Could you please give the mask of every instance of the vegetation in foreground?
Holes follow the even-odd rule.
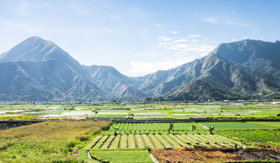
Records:
[[[152,152],[160,162],[165,162],[166,160],[173,161],[220,161],[263,161],[267,160],[272,161],[278,160],[279,152],[279,148],[271,145],[280,146],[280,136],[278,122],[274,121],[236,122],[185,122],[187,123],[167,121],[160,123],[150,121],[144,122],[130,122],[114,123],[113,122],[110,128],[106,131],[101,132],[86,145],[82,150],[89,150],[94,159],[95,159],[107,162],[119,162],[119,159],[124,160],[131,160],[133,154],[140,150],[152,150]],[[124,152],[123,156],[114,156],[117,152],[121,153]],[[260,157],[254,156],[254,153],[258,153]],[[146,157],[143,153],[141,157]],[[190,157],[185,157],[186,153]],[[212,132],[209,131],[212,127]]]
[[[235,149],[235,144],[240,144],[251,147],[255,147],[261,144],[266,144],[280,146],[279,129],[279,122],[280,114],[279,105],[266,102],[235,102],[235,103],[213,102],[209,103],[102,103],[68,103],[46,104],[11,104],[0,105],[0,120],[10,120],[11,124],[14,120],[29,120],[44,119],[61,120],[50,122],[44,122],[27,126],[5,130],[0,132],[0,162],[79,162],[83,161],[88,162],[96,162],[96,160],[88,158],[87,149],[91,152],[92,156],[104,161],[117,162],[120,160],[135,160],[134,153],[139,154],[138,158],[146,158],[150,160],[147,149],[175,149],[185,147],[191,148],[202,147],[212,148],[213,146],[219,149],[228,148]],[[101,118],[112,119],[114,123],[96,136],[91,137],[93,133],[97,131],[104,126],[108,126],[109,122],[99,121],[61,121],[65,119],[90,119],[95,120]],[[206,122],[201,122],[195,118],[205,118]],[[226,120],[229,122],[214,122],[217,120]],[[195,119],[186,121],[177,119],[187,119],[193,118]],[[213,128],[214,135],[211,135],[210,128]],[[231,120],[243,120],[235,123]],[[83,148],[77,152],[77,147]],[[230,144],[225,143],[232,141]],[[267,120],[266,122],[259,120]]]
[[[247,130],[218,130],[214,132],[217,133],[217,134],[234,138],[240,141],[244,144],[248,146],[252,146],[254,147],[263,144],[268,144],[278,146],[280,147],[280,130],[278,129],[273,129],[269,130],[261,129],[255,130],[257,129],[249,129]]]
[[[81,145],[88,140],[91,135],[95,132],[108,125],[110,123],[107,121],[99,121],[95,122],[91,121],[59,121],[55,122],[44,122],[6,130],[0,132],[0,162],[76,162],[83,161],[71,156],[71,152],[75,146]]]
[[[147,150],[136,150],[132,151],[91,151],[91,154],[95,157],[101,160],[116,163],[139,163],[137,162],[146,163],[153,163],[153,162]]]

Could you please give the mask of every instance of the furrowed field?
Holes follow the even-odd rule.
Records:
[[[180,161],[191,162],[202,161],[206,162],[235,161],[258,161],[263,160],[280,161],[280,132],[280,106],[265,102],[226,103],[222,102],[204,103],[170,103],[165,102],[161,103],[75,103],[9,104],[0,104],[0,139],[0,162],[125,162],[152,162],[156,159],[160,162],[176,162]]]
[[[207,151],[223,150],[234,151],[247,148],[248,147],[256,147],[263,144],[280,146],[279,141],[280,141],[278,128],[277,130],[276,127],[279,122],[188,122],[168,123],[150,122],[128,122],[112,123],[111,127],[107,130],[102,132],[88,143],[83,150],[89,151],[92,157],[97,160],[107,162],[133,162],[133,153],[138,153],[139,157],[148,162],[145,158],[148,158],[148,150],[154,151],[161,150],[168,151],[174,149],[186,148],[189,150],[205,149]],[[209,129],[210,127],[214,128],[211,135]],[[117,156],[118,151],[120,153],[125,153],[121,156]],[[237,161],[243,157],[236,156]],[[138,162],[146,162],[144,161],[140,161],[137,159]],[[253,160],[258,158],[252,157]],[[235,157],[234,153],[232,157]],[[162,159],[158,156],[159,159]]]

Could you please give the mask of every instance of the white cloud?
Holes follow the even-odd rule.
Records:
[[[205,22],[213,24],[220,24],[234,26],[244,27],[248,27],[249,25],[247,23],[243,22],[240,20],[238,20],[232,16],[226,15],[222,15],[224,16],[213,16],[202,18],[202,21]]]
[[[179,40],[175,40],[172,42],[177,43],[188,42],[188,40],[184,39],[177,39]]]
[[[192,34],[187,36],[192,39],[201,37],[201,35],[197,34]]]
[[[132,68],[128,71],[129,75],[137,76],[155,72],[159,70],[165,70],[169,69],[174,68],[183,64],[194,60],[202,57],[206,55],[210,52],[216,47],[210,43],[207,39],[201,38],[201,35],[196,34],[194,35],[189,35],[188,38],[173,39],[163,36],[165,37],[162,36],[158,38],[159,42],[158,41],[158,46],[165,50],[165,57],[161,57],[162,59],[158,61],[143,60],[141,61],[130,61],[130,64]]]
[[[159,42],[158,45],[162,47],[164,47],[174,45],[174,43],[172,42]]]
[[[155,27],[160,28],[164,27],[160,24],[153,24],[152,26]]]
[[[194,43],[189,42],[185,43],[165,43],[165,44],[160,42],[159,45],[159,46],[164,48],[165,49],[173,51],[180,54],[193,55],[197,55],[199,57],[203,56],[207,54],[212,50],[216,47],[215,46],[204,43],[198,41]]]
[[[168,41],[172,40],[172,38],[164,36],[161,36],[156,39],[163,41]]]
[[[158,45],[163,48],[167,50],[170,50],[178,54],[191,55],[197,55],[197,57],[200,57],[205,55],[215,48],[215,46],[208,42],[207,39],[202,39],[200,35],[194,35],[190,36],[198,39],[179,39],[171,41],[169,40],[170,41],[159,42]]]
[[[180,32],[176,31],[168,31],[173,34],[178,34]]]
[[[196,58],[190,57],[176,57],[174,58],[170,58],[159,61],[154,62],[150,61],[130,61],[130,65],[132,66],[132,69],[128,71],[131,75],[137,76],[155,72],[159,70],[166,70],[177,67],[178,66],[191,61],[195,59]]]
[[[214,17],[207,17],[202,19],[204,20],[202,21],[215,24],[219,22],[218,18]]]

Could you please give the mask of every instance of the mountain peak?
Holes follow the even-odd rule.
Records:
[[[235,63],[243,63],[247,62],[252,58],[265,58],[273,56],[278,55],[280,47],[278,43],[276,42],[268,42],[260,40],[245,39],[245,40],[238,41],[227,43],[220,44],[212,53],[213,54],[221,57]],[[271,52],[260,50],[261,49],[269,49],[273,51],[269,51]]]
[[[8,62],[25,61],[32,61],[37,62],[50,60],[55,59],[59,60],[64,61],[70,60],[72,62],[76,62],[70,55],[59,47],[54,43],[50,41],[42,39],[42,38],[37,36],[33,36],[28,38],[17,45],[2,55],[1,56],[0,60]]]
[[[121,78],[126,77],[125,75],[121,74],[118,70],[111,66],[99,65],[101,66],[93,65],[91,66],[85,66],[85,67],[93,78],[102,78],[112,75],[116,77],[120,77]]]
[[[38,36],[32,36],[28,38],[25,40],[30,40],[34,41],[39,40],[45,40]]]

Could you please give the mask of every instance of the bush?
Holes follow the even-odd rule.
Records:
[[[67,144],[67,151],[70,152],[71,152],[73,148],[74,148],[76,143],[75,142],[71,142]]]
[[[89,139],[89,137],[85,136],[80,136],[79,139],[81,141],[88,141]]]

